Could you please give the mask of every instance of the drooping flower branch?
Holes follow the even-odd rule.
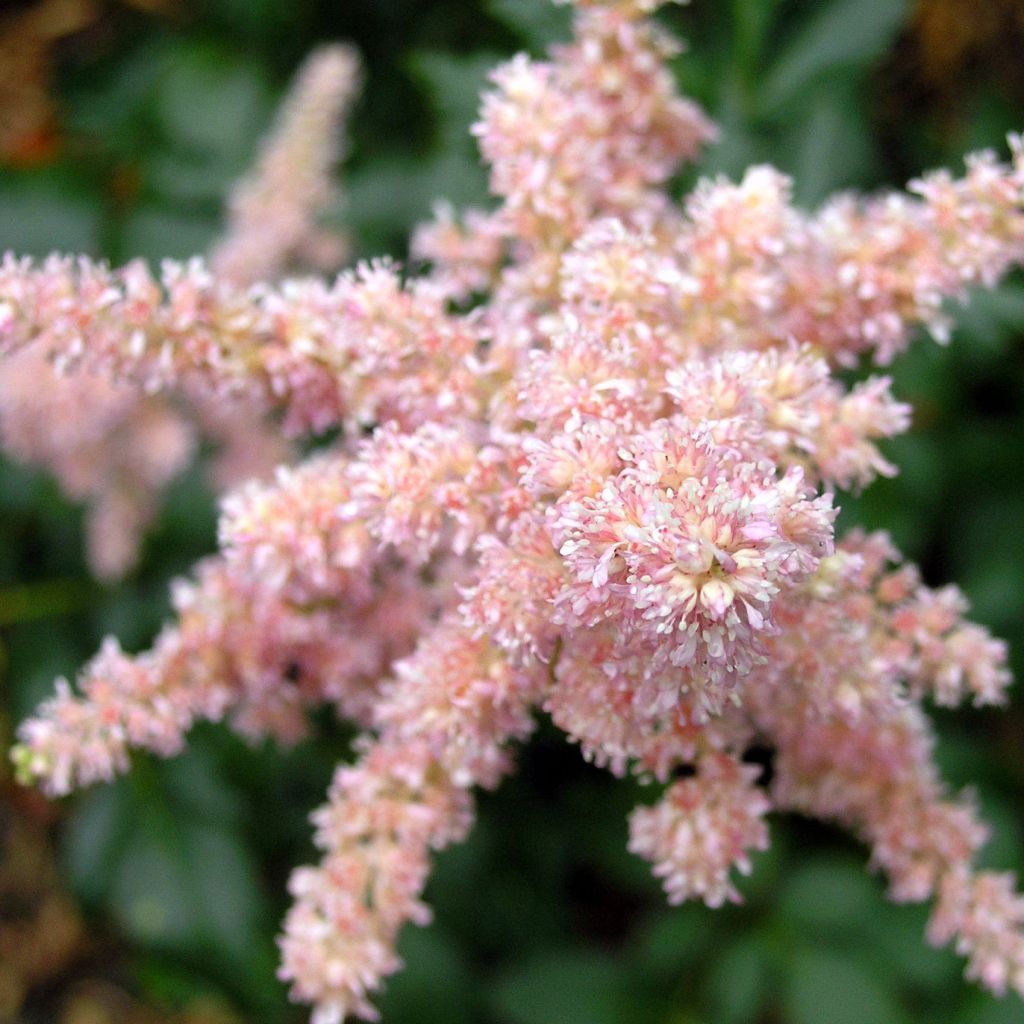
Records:
[[[755,167],[739,183],[704,181],[680,207],[665,190],[672,175],[715,131],[697,107],[677,97],[664,63],[674,46],[648,18],[654,0],[579,0],[575,38],[541,63],[518,57],[496,73],[477,130],[499,205],[458,218],[448,209],[417,233],[414,252],[434,266],[411,280],[387,263],[365,264],[329,283],[310,278],[242,287],[198,262],[166,265],[158,282],[138,263],[119,270],[57,256],[41,265],[7,256],[0,268],[0,351],[37,346],[61,361],[156,390],[188,380],[215,398],[241,394],[280,411],[289,434],[338,426],[341,438],[302,466],[236,492],[223,502],[220,553],[177,590],[177,618],[149,653],[129,659],[110,647],[23,728],[15,756],[23,775],[58,793],[126,768],[131,746],[173,754],[194,719],[226,717],[245,733],[298,734],[306,707],[326,703],[364,727],[357,764],[339,768],[326,806],[314,815],[322,863],[294,874],[281,973],[322,1024],[375,1014],[369,998],[399,965],[393,946],[402,924],[429,919],[422,897],[432,851],[462,838],[472,819],[472,789],[498,785],[540,708],[597,764],[667,785],[661,799],[632,814],[630,848],[653,862],[672,902],[699,897],[714,906],[739,896],[731,874],[768,843],[767,812],[790,809],[840,823],[863,839],[898,900],[936,899],[931,938],[955,943],[988,988],[1024,990],[1024,911],[1009,879],[971,867],[986,831],[969,799],[948,792],[932,760],[933,735],[922,704],[1001,703],[1008,685],[1005,646],[965,619],[966,602],[956,589],[929,590],[881,534],[835,539],[833,488],[857,488],[896,471],[877,445],[908,428],[911,413],[881,376],[847,388],[832,372],[865,356],[888,363],[922,324],[943,337],[942,303],[1024,261],[1024,156],[1015,140],[1010,166],[987,153],[970,159],[964,178],[933,174],[902,195],[833,201],[813,216],[793,208],[785,176]],[[770,786],[742,758],[753,744],[775,751]]]

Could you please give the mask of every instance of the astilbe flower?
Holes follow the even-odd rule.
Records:
[[[932,760],[933,735],[922,702],[999,704],[1009,684],[1005,646],[963,618],[967,604],[956,588],[928,589],[882,534],[835,537],[832,488],[858,488],[895,471],[877,444],[909,427],[910,413],[880,376],[847,388],[833,372],[866,356],[887,363],[922,324],[943,336],[941,302],[1024,261],[1024,156],[1015,140],[1011,166],[986,153],[970,159],[965,178],[931,175],[904,196],[835,200],[813,215],[791,206],[789,180],[770,168],[754,168],[738,183],[706,181],[679,207],[665,191],[670,177],[715,131],[696,107],[676,96],[664,62],[675,46],[647,19],[655,0],[578,0],[574,40],[540,63],[519,56],[496,73],[477,129],[499,205],[457,221],[449,210],[417,234],[417,254],[433,268],[408,280],[389,262],[365,263],[329,282],[308,278],[245,287],[199,262],[165,264],[158,281],[139,263],[121,269],[55,256],[39,265],[8,255],[0,266],[0,351],[36,348],[71,366],[132,381],[152,392],[189,381],[212,397],[242,396],[279,412],[288,435],[334,428],[339,439],[298,467],[236,492],[223,501],[220,551],[175,591],[177,617],[148,653],[129,658],[111,646],[23,727],[15,757],[23,777],[57,793],[125,769],[132,746],[173,754],[193,720],[226,717],[241,732],[295,738],[310,706],[327,703],[363,727],[356,764],[341,766],[315,822],[321,865],[295,872],[280,973],[321,1024],[375,1014],[370,997],[399,965],[394,944],[402,924],[430,918],[422,897],[432,851],[462,838],[472,819],[472,789],[498,785],[540,708],[597,764],[667,786],[660,799],[633,812],[630,848],[652,861],[673,902],[697,896],[713,906],[739,897],[731,875],[767,844],[767,812],[788,809],[840,823],[863,839],[897,900],[937,899],[930,938],[956,944],[983,985],[1024,992],[1022,905],[1009,878],[972,869],[986,832],[969,797],[949,793]],[[774,751],[770,784],[742,758],[753,744]]]
[[[191,460],[200,434],[214,442],[218,450],[211,471],[219,492],[253,477],[264,476],[290,456],[289,447],[267,421],[265,404],[238,396],[229,401],[208,391],[200,381],[185,377],[174,395],[141,393],[132,383],[84,368],[82,372],[57,372],[52,347],[41,339],[0,365],[0,445],[15,460],[48,468],[71,499],[87,502],[86,551],[90,568],[100,579],[115,580],[133,567],[144,532],[159,508],[158,494]],[[356,86],[357,60],[349,48],[335,45],[314,52],[300,71],[252,175],[245,179],[232,198],[227,230],[212,252],[211,262],[219,277],[242,286],[276,277],[292,264],[337,267],[348,250],[343,236],[318,228],[316,219],[336,193],[330,173],[338,151],[338,128]],[[93,297],[99,308],[113,297],[96,276]],[[62,302],[55,265],[47,302]]]

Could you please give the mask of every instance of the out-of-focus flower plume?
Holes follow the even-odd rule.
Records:
[[[173,394],[141,394],[137,387],[110,375],[57,365],[45,344],[31,345],[0,365],[0,444],[14,459],[49,469],[71,499],[88,503],[86,550],[89,565],[100,579],[117,580],[134,566],[144,531],[159,510],[161,490],[188,464],[202,435],[218,446],[211,477],[218,492],[269,471],[292,456],[288,445],[266,420],[267,406],[244,395],[218,395],[192,376],[181,379]],[[314,52],[301,69],[251,176],[239,186],[231,202],[228,229],[210,258],[219,275],[242,288],[298,267],[333,269],[347,258],[348,246],[343,234],[318,227],[317,216],[338,198],[333,173],[340,150],[340,126],[356,89],[359,61],[349,47],[336,44]]]
[[[346,240],[338,233],[325,230],[317,222],[324,211],[336,206],[341,198],[333,170],[342,153],[339,128],[356,93],[359,77],[359,61],[352,48],[340,44],[321,47],[308,57],[296,79],[250,175],[239,184],[230,198],[227,231],[211,253],[211,266],[219,276],[243,284],[272,279],[293,268],[333,270],[344,263],[349,252]]]

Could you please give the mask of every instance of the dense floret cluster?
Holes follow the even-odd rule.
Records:
[[[23,776],[58,794],[126,769],[132,747],[173,755],[197,719],[225,719],[248,735],[295,739],[310,708],[326,703],[363,727],[357,763],[341,765],[314,823],[321,864],[294,872],[281,971],[319,1024],[375,1015],[370,996],[399,965],[394,944],[401,926],[430,919],[422,895],[433,851],[462,838],[473,821],[473,788],[498,786],[541,709],[596,763],[619,775],[635,771],[665,792],[632,814],[630,849],[651,861],[672,902],[737,900],[732,874],[768,843],[767,813],[789,810],[840,823],[865,841],[897,900],[935,900],[930,938],[955,944],[984,986],[1024,993],[1024,903],[1010,878],[971,866],[987,832],[969,798],[949,792],[936,771],[924,702],[999,704],[1009,683],[1005,646],[965,619],[966,603],[956,588],[928,589],[882,534],[835,536],[833,489],[859,488],[895,470],[876,445],[908,428],[911,413],[878,375],[849,387],[834,372],[867,359],[887,364],[923,325],[942,341],[948,326],[941,305],[1024,261],[1024,154],[1016,140],[1009,166],[987,152],[971,158],[961,179],[940,171],[910,185],[910,193],[863,200],[843,196],[810,215],[792,206],[788,179],[769,167],[752,168],[740,182],[706,180],[680,205],[667,183],[716,131],[696,106],[677,96],[665,62],[676,46],[650,18],[656,0],[577,0],[574,39],[541,62],[518,57],[496,72],[476,129],[498,205],[457,218],[447,209],[415,235],[412,252],[432,269],[408,280],[389,262],[367,263],[330,281],[312,277],[250,283],[252,268],[273,279],[299,251],[302,233],[276,191],[303,180],[265,157],[267,194],[251,184],[238,194],[237,215],[292,225],[277,257],[252,224],[218,249],[215,261],[113,270],[81,258],[5,259],[0,267],[0,348],[13,363],[24,352],[157,396],[182,385],[208,406],[234,402],[277,416],[290,437],[334,428],[339,438],[307,461],[235,490],[223,501],[220,550],[174,591],[177,616],[147,653],[128,658],[112,643],[23,726],[15,758]],[[743,756],[754,744],[775,752],[770,786]],[[309,140],[289,150],[322,166],[323,145]],[[311,118],[298,134],[324,132],[332,119]]]

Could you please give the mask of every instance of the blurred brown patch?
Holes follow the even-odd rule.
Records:
[[[1019,58],[1024,49],[1024,0],[988,0],[974,5],[965,0],[916,0],[904,31],[881,68],[873,100],[880,138],[889,161],[905,178],[920,169],[919,156],[912,147],[908,150],[907,139],[926,137],[932,146],[960,138],[969,130],[979,96],[993,97],[1010,107],[1024,105],[1024,62]]]
[[[964,0],[917,0],[907,30],[893,60],[898,77],[902,79],[904,96],[910,100],[902,114],[913,117],[921,101],[938,116],[940,122],[952,124],[964,115],[963,104],[965,97],[973,96],[979,82],[985,82],[1011,102],[1024,102],[1024,63],[1020,58],[1024,45],[1024,0],[987,0],[973,5]]]
[[[916,37],[922,73],[931,84],[941,86],[958,82],[982,61],[991,68],[993,60],[1001,72],[1014,75],[1019,81],[1024,82],[1020,59],[1021,47],[1024,42],[1024,4],[1019,0],[985,0],[981,3],[969,3],[964,0],[918,0],[911,19],[911,34]]]
[[[182,1014],[170,1017],[132,999],[122,990],[111,983],[94,979],[87,979],[76,985],[62,1006],[59,1017],[55,1024],[239,1024],[238,1018],[228,1013],[218,1005],[199,1000]]]
[[[34,0],[34,2],[7,4],[0,8],[0,162],[12,166],[35,166],[53,160],[60,147],[59,126],[50,92],[53,69],[53,50],[59,42],[92,26],[102,15],[106,6],[98,0]],[[128,5],[150,13],[167,10],[169,0],[121,0]]]
[[[45,162],[53,156],[58,146],[58,137],[49,89],[51,74],[51,51],[55,42],[88,26],[99,15],[95,0],[42,0],[0,17],[0,160],[11,164],[28,165]]]

